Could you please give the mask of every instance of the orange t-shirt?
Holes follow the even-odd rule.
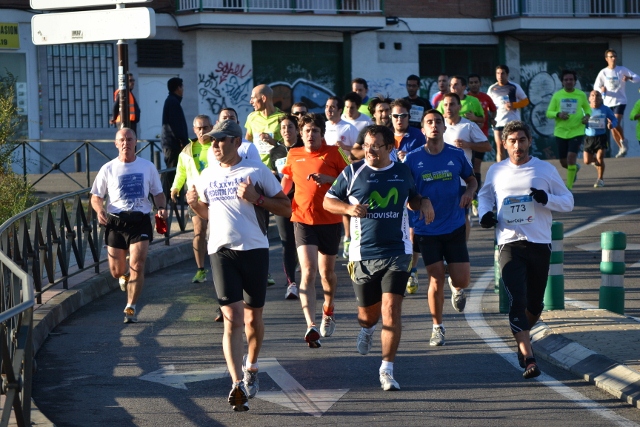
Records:
[[[332,183],[326,183],[319,187],[313,179],[306,179],[311,173],[320,173],[337,178],[347,165],[346,161],[340,153],[338,146],[329,146],[323,141],[321,148],[315,152],[307,152],[304,147],[292,148],[289,152],[282,173],[292,179],[295,185],[295,189],[292,204],[292,214],[291,221],[312,225],[325,224],[335,224],[342,222],[342,216],[327,212],[323,207],[323,200]]]
[[[395,148],[398,149],[400,148],[401,141],[402,141],[405,135],[406,134],[401,134],[403,135],[394,135],[395,144]]]

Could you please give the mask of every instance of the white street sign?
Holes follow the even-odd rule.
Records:
[[[155,13],[152,8],[136,8],[73,12],[44,14],[34,15],[31,20],[32,40],[35,45],[44,45],[91,42],[126,39],[142,39],[154,37],[156,32]]]
[[[350,390],[348,389],[307,390],[294,379],[279,363],[275,358],[259,359],[260,372],[269,375],[276,384],[280,387],[282,391],[267,391],[259,392],[256,397],[297,411],[304,412],[317,417],[321,416],[346,393]],[[186,383],[223,378],[229,375],[226,367],[220,367],[198,371],[182,372],[177,372],[172,364],[163,368],[140,377],[141,380],[149,381],[180,389],[187,389]]]
[[[85,8],[97,6],[114,6],[120,3],[126,4],[133,3],[149,3],[153,0],[30,0],[31,9],[38,10],[65,9],[72,9]]]

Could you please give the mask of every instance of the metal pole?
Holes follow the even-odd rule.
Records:
[[[118,80],[119,98],[120,120],[120,127],[130,127],[129,102],[128,73],[129,73],[128,58],[128,45],[125,40],[120,39],[117,43],[118,53]]]

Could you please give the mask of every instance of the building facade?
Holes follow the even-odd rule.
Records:
[[[139,5],[155,9],[157,29],[154,39],[129,40],[129,69],[136,77],[135,95],[142,110],[138,131],[140,139],[154,139],[160,134],[162,106],[167,95],[166,80],[177,75],[184,80],[183,108],[188,122],[197,114],[209,114],[215,118],[223,107],[235,107],[242,122],[252,110],[249,100],[252,87],[265,82],[274,88],[276,104],[285,111],[296,101],[305,101],[313,111],[322,112],[326,97],[348,93],[352,77],[363,77],[369,84],[369,96],[406,97],[405,80],[409,74],[421,75],[423,96],[437,92],[436,82],[438,74],[460,75],[481,74],[485,88],[495,82],[494,67],[503,62],[511,68],[511,79],[522,86],[532,102],[522,113],[535,131],[534,154],[543,158],[556,157],[552,140],[553,124],[544,114],[551,94],[560,88],[559,72],[566,67],[577,71],[581,90],[590,90],[599,70],[605,66],[604,49],[616,49],[620,64],[640,73],[640,0],[418,0],[159,0]],[[117,82],[118,61],[115,41],[35,47],[31,40],[31,16],[43,12],[30,10],[28,0],[3,1],[2,18],[0,37],[0,75],[7,70],[17,77],[18,104],[26,120],[22,136],[32,140],[113,139],[115,128],[108,123]],[[55,148],[41,148],[53,161],[67,150],[64,141]],[[627,91],[630,107],[638,100],[640,85],[628,84]],[[624,124],[629,142],[635,141],[635,123],[626,118]],[[97,169],[106,159],[97,155],[90,168]],[[36,158],[29,162],[30,173],[41,167]],[[640,155],[640,146],[631,143],[630,155]]]

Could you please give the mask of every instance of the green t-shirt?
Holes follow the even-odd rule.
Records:
[[[276,107],[274,112],[267,117],[264,117],[262,113],[258,111],[251,112],[246,120],[245,127],[248,133],[252,134],[254,144],[258,150],[262,161],[265,165],[269,165],[270,154],[269,154],[273,146],[262,141],[258,136],[262,133],[269,133],[276,141],[280,141],[283,139],[280,132],[279,118],[285,116],[285,113],[280,110]]]
[[[480,102],[478,99],[470,95],[466,95],[461,101],[460,117],[465,117],[466,112],[471,112],[475,115],[479,117],[484,117],[484,111]],[[442,101],[438,105],[437,109],[440,113],[444,114],[444,105]]]
[[[630,118],[631,120],[635,120],[634,117],[638,114],[640,114],[640,100],[635,103],[635,104],[632,110],[631,109]],[[640,142],[640,118],[637,122],[636,127],[636,137],[639,142]]]
[[[563,89],[553,94],[546,113],[547,118],[555,119],[554,136],[565,139],[581,136],[585,134],[585,126],[582,122],[583,116],[591,114],[591,109],[585,93],[581,90],[575,89],[570,93]],[[557,115],[561,112],[565,112],[569,114],[569,119],[565,120],[557,119]]]

